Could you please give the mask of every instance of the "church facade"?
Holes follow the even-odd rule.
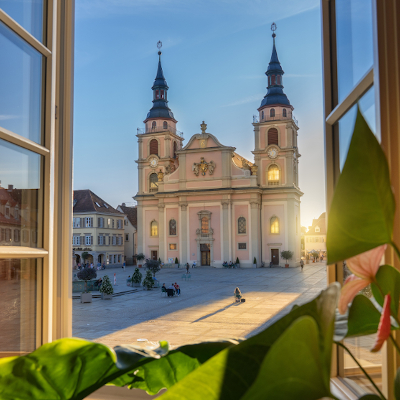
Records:
[[[200,133],[194,134],[184,146],[181,132],[176,130],[177,121],[168,105],[167,93],[168,87],[162,69],[160,51],[157,74],[153,86],[153,105],[144,121],[145,128],[137,133],[139,150],[138,165],[138,193],[134,198],[137,202],[137,252],[145,254],[146,258],[159,259],[165,263],[173,263],[177,257],[179,263],[196,262],[197,266],[222,267],[223,262],[239,259],[240,267],[254,267],[254,258],[257,268],[261,263],[279,265],[286,263],[279,257],[282,250],[291,250],[294,254],[289,266],[298,266],[300,261],[300,199],[303,194],[298,187],[298,160],[300,156],[297,145],[298,125],[292,113],[293,108],[283,91],[282,78],[284,72],[280,64],[275,45],[275,34],[273,34],[273,46],[271,60],[266,73],[268,80],[267,93],[258,109],[258,118],[254,117],[254,161],[248,160],[238,154],[235,147],[220,143],[218,136],[207,132],[207,125],[202,121]]]

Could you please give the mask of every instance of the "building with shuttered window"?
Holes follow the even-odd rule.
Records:
[[[86,251],[89,255],[86,262],[93,262],[95,266],[99,263],[111,266],[123,265],[124,259],[124,221],[125,215],[114,208],[90,190],[79,190],[74,191],[73,214],[73,222],[72,220],[73,234],[72,241],[75,264],[82,262],[82,253]]]
[[[298,187],[298,160],[300,156],[297,145],[298,123],[293,114],[293,108],[283,90],[283,71],[278,58],[273,33],[272,56],[266,73],[268,81],[267,92],[258,109],[258,116],[253,116],[253,124],[255,144],[253,161],[248,160],[238,154],[235,147],[223,145],[215,135],[207,132],[207,126],[203,121],[200,133],[193,135],[185,146],[182,133],[176,129],[177,121],[168,105],[167,93],[169,89],[161,66],[161,51],[159,57],[157,74],[153,86],[153,105],[144,121],[146,128],[138,130],[139,157],[137,161],[139,190],[135,198],[137,202],[137,252],[154,259],[160,258],[164,263],[172,263],[177,257],[180,263],[195,262],[200,266],[222,267],[224,261],[234,261],[238,258],[242,267],[253,267],[254,256],[258,267],[263,262],[277,265],[281,263],[280,252],[286,249],[295,252],[289,266],[299,265],[301,254],[300,237],[300,199],[303,194]]]

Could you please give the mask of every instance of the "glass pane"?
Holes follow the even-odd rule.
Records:
[[[42,247],[42,237],[41,233],[42,225],[42,172],[42,156],[9,143],[0,139],[0,246],[10,245],[15,246]]]
[[[43,140],[43,113],[42,100],[43,56],[24,41],[1,22],[0,23],[0,56],[1,60],[0,67],[0,126],[35,142],[42,144]]]
[[[336,0],[336,21],[337,53],[338,87],[338,93],[339,103],[349,93],[354,86],[373,65],[372,6],[372,0]]]
[[[39,41],[43,42],[43,26],[44,4],[44,0],[0,0],[0,8],[31,34]]]
[[[2,300],[0,310],[0,319],[2,323],[0,338],[0,356],[14,355],[11,353],[28,352],[33,351],[36,347],[36,338],[39,337],[37,330],[37,310],[39,309],[37,291],[38,277],[37,279],[39,261],[32,259],[0,259],[0,288],[2,295]]]
[[[355,122],[357,110],[357,105],[354,105],[339,121],[339,147],[340,169],[342,169],[347,156],[348,149],[350,144]],[[360,109],[374,134],[378,136],[378,140],[380,140],[380,135],[377,135],[376,130],[375,98],[374,87],[371,87],[359,101]]]

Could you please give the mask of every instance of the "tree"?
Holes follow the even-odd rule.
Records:
[[[160,262],[157,260],[153,260],[147,259],[145,265],[146,269],[149,270],[150,270],[153,275],[154,278],[157,271],[158,272],[160,269]]]
[[[237,264],[239,264],[239,258],[237,256],[236,263]]]
[[[178,264],[178,258],[176,256],[175,260],[175,264]]]
[[[109,295],[113,294],[114,290],[111,283],[110,278],[106,274],[103,278],[103,280],[99,290],[102,293]]]
[[[132,276],[132,279],[131,279],[133,283],[141,283],[142,279],[142,274],[139,270],[139,268],[135,268],[135,270]]]
[[[154,281],[152,277],[152,273],[151,270],[148,269],[146,272],[146,276],[144,280],[143,281],[143,286],[147,288],[147,290],[149,290],[153,287],[154,283]]]
[[[291,260],[294,254],[294,252],[292,251],[287,250],[285,251],[281,251],[281,258],[282,258],[286,260],[286,264],[288,264],[288,260]]]
[[[257,257],[254,257],[253,264],[256,264],[257,263],[256,258]]]
[[[91,280],[96,278],[97,276],[96,270],[93,268],[84,268],[78,272],[77,275],[78,279],[85,281],[85,293],[87,293],[87,281]]]
[[[319,252],[315,251],[310,254],[316,259],[319,257]]]
[[[85,262],[85,260],[89,257],[89,253],[85,251],[86,252],[82,252],[81,256],[83,261],[84,264]]]

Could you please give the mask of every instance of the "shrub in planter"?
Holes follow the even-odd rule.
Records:
[[[139,268],[135,268],[135,270],[133,274],[131,279],[132,283],[136,286],[140,285],[140,284],[142,280],[142,274],[139,270]]]
[[[257,262],[256,257],[254,257],[253,262],[253,267],[256,268],[257,266]]]
[[[138,261],[138,266],[141,267],[142,265],[141,261],[145,259],[145,255],[142,253],[138,253],[136,257]]]
[[[78,272],[77,275],[78,279],[85,281],[85,293],[87,293],[87,281],[91,280],[96,278],[97,276],[96,270],[93,268],[84,268]]]
[[[154,278],[157,271],[158,272],[160,269],[160,262],[156,260],[153,260],[147,259],[145,265],[145,266],[148,271],[150,270],[153,276]]]
[[[154,283],[154,281],[152,277],[152,273],[151,270],[147,270],[146,272],[146,276],[144,280],[143,281],[143,286],[147,288],[147,290],[149,290],[153,287]]]
[[[237,257],[235,264],[237,265],[241,264],[239,262],[239,258]]]
[[[285,259],[286,260],[285,267],[287,268],[289,267],[288,260],[291,260],[294,254],[294,252],[287,250],[285,251],[281,251],[281,258]]]
[[[109,275],[105,275],[103,278],[102,284],[99,290],[100,290],[100,293],[102,293],[102,299],[112,299],[112,295],[114,291],[109,277],[107,276]]]

